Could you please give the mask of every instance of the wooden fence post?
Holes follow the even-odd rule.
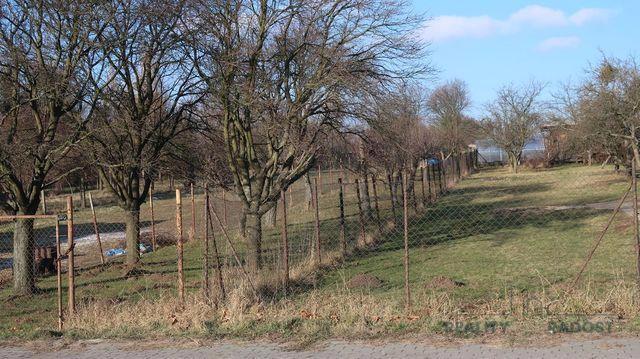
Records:
[[[405,308],[408,315],[411,309],[411,303],[409,281],[409,257],[408,234],[408,215],[407,192],[407,177],[406,168],[403,171],[403,212],[404,246],[404,273],[405,295]]]
[[[330,163],[329,172],[329,193],[332,193],[333,179],[333,173],[332,169],[333,165],[333,162]]]
[[[209,207],[209,193],[208,186],[205,186],[204,193],[204,225],[203,232],[204,236],[203,241],[203,295],[209,301],[211,292],[210,291],[209,268],[209,223],[210,223],[208,207]]]
[[[69,315],[73,315],[75,312],[75,274],[74,251],[74,238],[73,215],[73,197],[68,195],[67,200],[67,245],[68,257],[67,261],[68,265],[68,307]]]
[[[151,230],[152,242],[152,246],[154,253],[157,249],[157,245],[156,232],[155,224],[154,203],[153,199],[154,189],[154,183],[152,182],[150,187],[149,196],[150,211],[151,219]]]
[[[80,187],[81,203],[82,209],[85,209],[86,207],[86,192],[84,178],[82,175],[80,178]]]
[[[192,182],[190,185],[190,190],[191,212],[191,227],[189,235],[189,240],[191,241],[195,240],[196,230],[196,213],[195,202],[194,189],[194,185]]]
[[[447,179],[446,178],[444,174],[444,167],[442,161],[438,162],[438,172],[439,192],[441,196],[445,191],[446,183],[443,182]]]
[[[396,203],[394,195],[393,186],[393,178],[392,174],[387,174],[387,179],[390,196],[391,202],[391,207],[393,219],[393,223],[395,227],[397,218],[396,207]]]
[[[184,304],[185,299],[184,286],[183,257],[183,244],[182,211],[182,204],[181,193],[180,189],[176,189],[176,214],[177,248],[178,291],[180,301]]]
[[[340,230],[340,241],[342,248],[342,252],[343,258],[346,254],[347,250],[346,234],[345,223],[344,198],[344,193],[343,182],[342,177],[338,178],[339,190],[339,198]]]
[[[429,204],[430,203],[432,202],[432,191],[431,178],[430,169],[431,165],[427,162],[426,167],[426,179],[428,187],[428,196],[427,200]]]
[[[282,238],[282,247],[283,269],[283,286],[285,294],[287,293],[289,285],[289,245],[288,241],[287,218],[287,211],[286,194],[285,190],[281,190],[282,214],[282,228],[281,232]]]
[[[318,189],[319,191],[317,178],[314,178],[314,182],[315,188],[314,195],[313,200],[314,198],[315,216],[315,229],[316,245],[317,265],[321,265],[322,261],[321,252],[320,226],[319,208]]]
[[[640,287],[640,241],[639,224],[640,226],[638,215],[638,199],[637,176],[637,167],[636,160],[635,156],[631,158],[632,166],[632,183],[634,195],[633,205],[634,213],[634,234],[636,245],[636,254],[637,276],[637,282]]]
[[[376,219],[378,223],[379,230],[382,234],[383,228],[379,207],[378,195],[377,190],[377,182],[376,177],[377,176],[373,175],[371,176],[372,182],[372,187],[374,199],[374,208],[376,215]]]
[[[360,227],[360,234],[362,242],[362,244],[366,244],[366,234],[365,219],[363,209],[359,184],[359,180],[357,177],[355,180],[356,191],[358,204],[359,213]]]
[[[62,332],[64,319],[63,316],[62,290],[62,273],[61,262],[62,258],[60,238],[60,226],[59,221],[60,220],[56,219],[55,227],[56,243],[56,250],[57,254],[56,265],[57,296],[58,314],[58,330]]]
[[[95,210],[91,192],[89,192],[88,195],[90,207],[92,214],[92,218],[94,230],[100,254],[101,264],[103,265],[105,264],[105,260],[101,241],[97,218]]]
[[[422,202],[422,206],[425,207],[426,207],[426,203],[425,186],[425,173],[424,166],[422,166],[420,167],[421,173],[421,186]]]

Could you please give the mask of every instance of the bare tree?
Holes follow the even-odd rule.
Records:
[[[238,0],[228,1],[208,0],[193,10],[201,21],[189,17],[184,23],[194,29],[191,53],[200,75],[207,82],[211,100],[220,111],[219,131],[223,132],[229,167],[234,179],[235,191],[241,202],[246,220],[245,237],[249,249],[248,262],[251,271],[261,269],[261,217],[276,204],[281,191],[303,176],[314,164],[318,149],[318,141],[328,131],[341,130],[361,93],[367,91],[371,78],[383,82],[395,77],[408,76],[423,69],[412,66],[422,55],[422,44],[409,34],[421,23],[420,18],[407,15],[404,1],[386,0],[302,0],[294,2],[282,0]]]
[[[576,107],[579,114],[577,124],[583,133],[588,133],[592,142],[597,144],[616,159],[617,164],[630,165],[628,158],[633,157],[640,166],[640,152],[638,142],[640,138],[640,71],[634,59],[625,60],[605,57],[598,66],[589,71],[588,77],[576,92],[577,103]],[[630,151],[633,156],[628,156]]]
[[[430,113],[430,119],[433,125],[442,150],[447,152],[446,156],[443,156],[443,160],[452,155],[459,155],[468,149],[468,145],[476,139],[478,130],[475,121],[465,114],[471,104],[469,93],[466,83],[456,79],[438,87],[432,92],[427,100],[427,107]]]
[[[510,168],[513,172],[517,172],[524,148],[533,138],[538,131],[543,117],[543,108],[539,98],[543,88],[543,84],[533,81],[526,85],[519,87],[512,85],[504,87],[498,91],[497,98],[487,106],[488,118],[482,121],[482,128],[485,135],[507,153]]]
[[[156,166],[168,144],[179,134],[188,130],[188,119],[199,98],[194,70],[188,64],[182,51],[179,23],[183,10],[183,1],[178,0],[146,1],[133,1],[124,0],[112,2],[118,13],[107,29],[115,45],[109,48],[104,57],[115,78],[101,98],[101,113],[88,125],[88,139],[86,147],[92,155],[101,177],[109,190],[116,197],[118,204],[125,212],[127,259],[128,265],[135,265],[139,259],[140,207],[146,200],[150,186],[156,174]]]
[[[9,199],[1,203],[4,211],[25,215],[36,214],[42,190],[79,168],[75,166],[52,177],[51,172],[82,138],[82,130],[92,116],[97,96],[105,82],[98,84],[94,91],[89,90],[89,77],[102,71],[98,41],[110,16],[105,7],[92,1],[22,1],[0,1],[0,75],[2,111],[0,119],[0,131],[2,138],[0,145],[0,188]],[[35,288],[33,219],[18,219],[15,224],[13,256],[14,289],[17,293],[32,294]]]
[[[402,174],[406,169],[408,176],[408,195],[414,208],[417,204],[414,186],[414,179],[421,162],[436,151],[436,140],[432,130],[426,125],[423,110],[424,99],[420,95],[422,89],[415,85],[400,85],[386,95],[379,98],[377,102],[375,120],[370,121],[373,133],[369,136],[370,150],[373,164],[385,173],[391,188],[393,205],[399,205],[400,201],[397,193],[402,181]]]

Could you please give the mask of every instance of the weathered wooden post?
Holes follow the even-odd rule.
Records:
[[[92,214],[92,218],[94,230],[96,237],[97,242],[100,255],[101,263],[103,265],[105,264],[105,260],[100,235],[97,219],[91,192],[89,192],[88,195],[90,207]]]
[[[285,190],[281,190],[282,214],[282,247],[283,269],[283,287],[286,295],[289,285],[289,245],[288,240],[287,217],[287,211],[286,194]]]
[[[425,173],[424,166],[423,164],[420,168],[421,172],[421,186],[422,202],[422,206],[425,207],[426,207],[426,203],[427,201],[425,191],[425,177],[426,179]]]
[[[376,175],[372,175],[371,177],[372,181],[372,187],[374,199],[374,208],[376,216],[376,218],[380,232],[384,231],[383,230],[383,226],[380,213],[377,189],[377,184]]]
[[[397,220],[396,205],[396,199],[394,195],[393,181],[393,177],[392,174],[387,174],[387,178],[389,193],[390,194],[391,206],[394,228]]]
[[[157,244],[156,233],[155,222],[154,205],[154,201],[153,197],[154,193],[154,183],[152,182],[150,187],[149,196],[150,211],[151,219],[151,227],[152,245],[153,251],[157,251]]]
[[[445,178],[446,178],[444,174],[444,167],[442,161],[438,162],[438,174],[439,190],[439,194],[443,194],[445,191],[446,183],[444,183]]]
[[[403,212],[404,242],[404,267],[405,301],[405,308],[407,313],[409,313],[411,309],[411,303],[409,281],[409,256],[408,233],[408,215],[407,192],[407,177],[406,168],[403,171],[403,189]]]
[[[67,261],[68,265],[68,307],[69,315],[73,315],[75,312],[75,273],[74,250],[74,238],[73,215],[73,200],[72,196],[67,196],[67,245],[68,257]]]
[[[86,207],[86,191],[84,178],[82,175],[80,178],[80,189],[81,201],[82,209],[85,209]]]
[[[637,169],[636,158],[632,156],[632,184],[634,195],[633,205],[634,211],[634,235],[636,244],[636,248],[637,282],[640,287],[640,234],[638,212],[638,200],[637,177]]]
[[[318,187],[318,183],[317,178],[314,178],[314,184],[315,189],[313,199],[314,199],[313,203],[315,208],[315,227],[316,251],[317,265],[321,265],[322,261],[321,250],[320,225],[319,207],[318,192],[319,188]]]
[[[178,290],[180,302],[184,304],[185,299],[184,286],[183,258],[184,249],[183,248],[182,208],[181,192],[180,189],[176,189],[176,217],[177,251]]]
[[[333,173],[332,166],[333,168],[333,164],[331,161],[329,168],[329,192],[332,193],[333,179]]]
[[[426,168],[426,179],[428,187],[428,196],[427,200],[429,204],[430,203],[433,201],[432,196],[432,189],[431,180],[430,167],[432,167],[427,161]]]
[[[56,270],[57,292],[58,320],[58,330],[62,332],[64,319],[63,316],[62,288],[62,270],[61,266],[62,262],[62,258],[60,238],[60,226],[59,221],[60,220],[56,219],[55,227],[56,243],[56,250],[57,254],[56,263]]]
[[[204,225],[203,232],[204,236],[203,241],[203,295],[208,301],[210,298],[210,291],[209,268],[209,225],[210,223],[208,207],[209,207],[209,193],[208,186],[205,186],[204,193]]]
[[[342,248],[342,253],[343,257],[347,254],[347,250],[346,231],[345,224],[344,197],[344,191],[343,182],[342,178],[338,178],[339,190],[339,203],[340,225],[340,240]]]
[[[366,244],[366,231],[365,218],[362,204],[360,188],[359,183],[359,179],[357,178],[355,179],[356,193],[357,197],[359,214],[360,228],[360,234],[362,242],[362,244]]]
[[[196,212],[195,203],[194,188],[194,184],[190,182],[190,190],[191,212],[191,226],[189,234],[189,241],[191,241],[195,240],[196,228]]]

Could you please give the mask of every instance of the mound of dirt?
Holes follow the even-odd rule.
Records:
[[[459,287],[465,286],[466,284],[464,282],[458,281],[442,276],[437,276],[432,279],[425,284],[425,288],[430,289],[453,289]]]
[[[353,277],[347,282],[347,287],[350,289],[357,289],[361,288],[368,289],[377,288],[381,287],[383,283],[380,279],[375,276],[367,274],[358,274]]]

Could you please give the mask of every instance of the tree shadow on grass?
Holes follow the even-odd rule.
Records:
[[[530,202],[523,196],[492,201],[487,203],[475,203],[476,198],[487,198],[487,193],[504,191],[522,194],[546,191],[549,186],[545,184],[529,184],[520,186],[473,186],[452,190],[437,203],[422,211],[415,212],[408,222],[408,241],[410,247],[437,245],[442,243],[480,236],[484,236],[507,230],[516,230],[528,227],[559,227],[567,232],[584,226],[584,222],[609,211],[586,208],[571,208],[560,210],[530,207]],[[353,259],[360,259],[364,257],[375,256],[383,252],[401,250],[404,246],[404,233],[402,224],[387,232],[375,246],[359,252]],[[508,242],[505,238],[498,239],[484,238],[495,242],[496,247]]]

